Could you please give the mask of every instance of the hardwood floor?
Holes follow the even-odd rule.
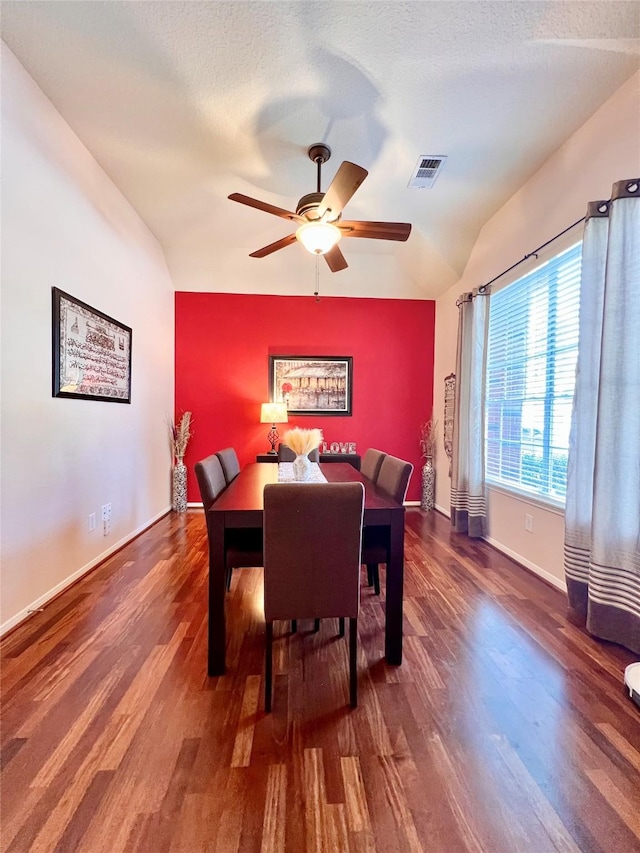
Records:
[[[451,533],[442,515],[408,510],[404,663],[396,669],[383,662],[383,594],[378,598],[364,586],[359,631],[359,708],[348,709],[347,641],[337,637],[337,624],[324,620],[317,635],[303,623],[295,636],[281,626],[274,644],[274,711],[264,715],[262,674],[264,650],[261,570],[236,569],[228,599],[230,632],[227,675],[214,679],[206,676],[206,534],[202,512],[168,516],[6,638],[2,644],[2,852],[231,851],[394,851],[518,853],[522,851],[640,851],[640,712],[623,692],[622,671],[634,656],[617,646],[596,641],[566,619],[566,598],[488,546]]]

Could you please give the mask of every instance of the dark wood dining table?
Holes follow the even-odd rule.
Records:
[[[225,556],[225,531],[234,528],[263,528],[263,492],[265,484],[278,482],[278,466],[252,463],[244,468],[206,512],[210,513],[209,570],[208,674],[212,676],[223,675],[225,668],[226,627],[225,612],[226,579]],[[363,482],[365,490],[364,527],[375,526],[381,534],[387,538],[389,553],[386,576],[385,655],[388,663],[399,666],[402,661],[403,581],[404,565],[404,507],[380,490],[369,480],[348,463],[320,464],[323,474],[328,482]]]

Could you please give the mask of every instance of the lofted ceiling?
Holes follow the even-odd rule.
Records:
[[[344,159],[364,166],[370,174],[346,207],[345,219],[409,221],[414,227],[407,243],[345,239],[340,244],[350,268],[332,275],[322,260],[318,266],[322,294],[433,299],[458,280],[482,225],[639,66],[640,3],[609,0],[558,2],[482,2],[352,2],[345,0],[270,2],[134,2],[110,1],[2,2],[2,37],[162,244],[176,289],[307,295],[315,290],[316,260],[297,243],[260,260],[247,255],[293,231],[287,221],[227,200],[236,191],[294,211],[298,198],[315,190],[316,169],[305,153],[311,143],[326,142],[334,154],[323,169],[323,191]],[[407,188],[420,155],[448,155],[433,189]]]

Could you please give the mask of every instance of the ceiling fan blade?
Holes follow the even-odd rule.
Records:
[[[294,233],[262,248],[250,254],[249,257],[262,258],[278,250],[290,245],[296,241],[296,235]]]
[[[331,250],[324,254],[324,257],[329,267],[332,272],[338,272],[348,267],[347,262],[339,247],[336,245]]]
[[[277,216],[294,221],[305,221],[295,213],[239,193],[234,193],[228,196],[229,199]]]
[[[367,176],[368,170],[348,161],[343,161],[325,194],[318,208],[318,215],[322,216],[330,210],[329,221],[335,220]]]
[[[337,224],[344,237],[356,237],[400,241],[406,241],[410,235],[412,226],[408,223],[361,221],[340,221]]]

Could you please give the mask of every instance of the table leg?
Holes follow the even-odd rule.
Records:
[[[391,513],[389,536],[389,561],[387,565],[386,586],[386,606],[385,655],[388,663],[394,665],[402,664],[403,620],[403,583],[404,561],[404,507]]]
[[[226,573],[224,548],[225,526],[225,518],[223,512],[211,512],[209,518],[209,542],[208,617],[208,676],[215,676],[222,675],[225,671],[225,655],[226,637],[225,614]]]

